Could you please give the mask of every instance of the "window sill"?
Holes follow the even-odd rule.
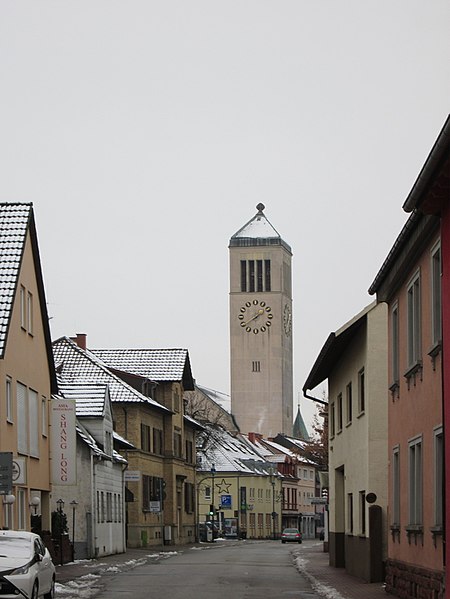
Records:
[[[442,351],[442,343],[440,340],[434,344],[431,348],[428,353],[428,355],[431,359],[431,360],[433,371],[435,371],[436,367],[436,359],[438,356]]]
[[[409,525],[405,527],[405,529],[408,539],[409,544],[411,544],[411,539],[415,540],[414,541],[414,544],[417,545],[418,538],[423,544],[423,526],[421,525]]]
[[[419,360],[413,365],[404,373],[404,377],[407,381],[408,387],[408,391],[410,388],[411,382],[412,380],[414,387],[416,384],[418,375],[420,377],[419,380],[421,381],[423,380],[422,376],[423,370],[422,361]]]

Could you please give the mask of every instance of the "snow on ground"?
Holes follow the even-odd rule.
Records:
[[[64,584],[56,583],[56,597],[67,599],[90,599],[101,590],[101,575],[107,573],[119,573],[123,571],[128,571],[134,568],[159,559],[166,559],[178,554],[176,551],[163,552],[148,554],[141,558],[115,564],[109,564],[102,562],[94,562],[91,560],[79,560],[72,563],[84,566],[88,570],[86,574]],[[95,573],[89,572],[89,568],[95,569]]]
[[[298,571],[309,581],[314,591],[318,593],[327,599],[346,599],[346,597],[342,595],[335,589],[318,581],[309,571],[308,573],[307,565],[310,561],[302,555],[298,554],[294,556],[294,561],[296,565]]]

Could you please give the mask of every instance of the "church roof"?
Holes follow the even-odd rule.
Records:
[[[281,245],[291,253],[291,247],[282,239],[280,235],[267,218],[264,213],[265,206],[260,202],[256,207],[258,211],[254,217],[250,220],[233,235],[230,240],[230,246],[264,246]]]
[[[298,439],[309,440],[309,435],[304,421],[300,410],[300,406],[298,406],[298,410],[296,418],[294,422],[293,429],[293,436]]]

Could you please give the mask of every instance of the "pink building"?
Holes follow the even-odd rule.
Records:
[[[443,384],[447,375],[444,365],[445,332],[447,327],[448,301],[442,306],[441,297],[450,298],[449,294],[441,293],[441,271],[448,272],[447,258],[450,254],[448,236],[441,235],[441,223],[438,206],[449,199],[448,123],[439,137],[403,208],[412,212],[368,292],[388,304],[389,374],[389,389],[388,393],[389,521],[388,558],[386,566],[387,591],[403,598],[429,597],[444,598],[444,478],[443,474],[444,450]],[[432,211],[418,210],[418,206],[439,198]],[[442,279],[443,291],[448,288],[448,277]]]

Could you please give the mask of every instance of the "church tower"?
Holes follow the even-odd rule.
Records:
[[[291,248],[281,237],[265,216],[263,203],[257,205],[257,214],[231,237],[229,246],[230,258],[230,357],[231,379],[231,410],[242,433],[257,432],[267,438],[282,433],[292,436],[293,414],[292,308]]]

